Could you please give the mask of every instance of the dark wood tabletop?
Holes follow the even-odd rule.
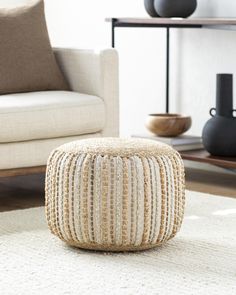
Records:
[[[183,159],[193,161],[205,163],[214,165],[219,166],[225,168],[236,169],[236,158],[234,157],[226,157],[212,156],[206,151],[202,149],[202,150],[183,151],[181,152],[180,153]]]
[[[115,20],[117,24],[121,23],[126,24],[148,24],[167,25],[189,25],[210,26],[236,26],[236,18],[158,18],[160,17],[153,18],[150,17],[148,18],[121,17],[115,17],[113,18],[106,18],[107,23],[108,22],[112,22],[112,20]]]

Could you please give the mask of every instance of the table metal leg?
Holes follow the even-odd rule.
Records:
[[[168,26],[166,29],[166,113],[169,113],[169,82],[170,64],[170,29]]]
[[[112,45],[111,43],[112,48],[115,48],[115,23],[114,25],[115,21],[116,20],[112,19],[111,26],[112,33],[111,31],[112,35]]]

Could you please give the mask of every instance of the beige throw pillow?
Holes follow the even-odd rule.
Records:
[[[67,90],[68,86],[57,64],[50,44],[44,12],[44,2],[41,0],[32,2],[27,6],[10,9],[0,9],[0,94],[35,91],[52,90]]]

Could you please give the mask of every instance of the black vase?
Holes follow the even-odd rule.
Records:
[[[235,110],[233,110],[233,74],[217,74],[217,85],[216,104],[216,108],[212,108],[210,111],[210,115],[213,117],[204,125],[202,136],[203,140],[203,144],[206,150],[212,155],[217,156],[236,157],[236,117],[233,116]]]
[[[144,5],[147,12],[151,17],[157,17],[159,16],[156,11],[154,7],[154,0],[144,0]]]
[[[159,16],[164,17],[181,17],[185,18],[190,16],[195,10],[197,6],[197,0],[154,0],[154,6],[156,11]]]

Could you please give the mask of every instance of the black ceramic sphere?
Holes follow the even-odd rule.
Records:
[[[212,155],[217,156],[236,157],[236,119],[233,115],[234,112],[233,107],[233,74],[218,74],[217,77],[216,105],[216,108],[211,109],[210,113],[212,117],[204,126],[202,134],[203,144],[206,150]]]
[[[208,121],[204,127],[202,135],[203,143],[205,148],[211,155],[218,156],[232,157],[236,157],[236,118],[228,118],[219,116],[215,116]]]
[[[162,17],[181,17],[185,18],[191,16],[189,15],[193,14],[197,6],[197,0],[154,0],[154,6],[157,13],[159,15]]]
[[[144,5],[147,12],[151,17],[158,17],[158,15],[154,7],[154,0],[144,0]]]

